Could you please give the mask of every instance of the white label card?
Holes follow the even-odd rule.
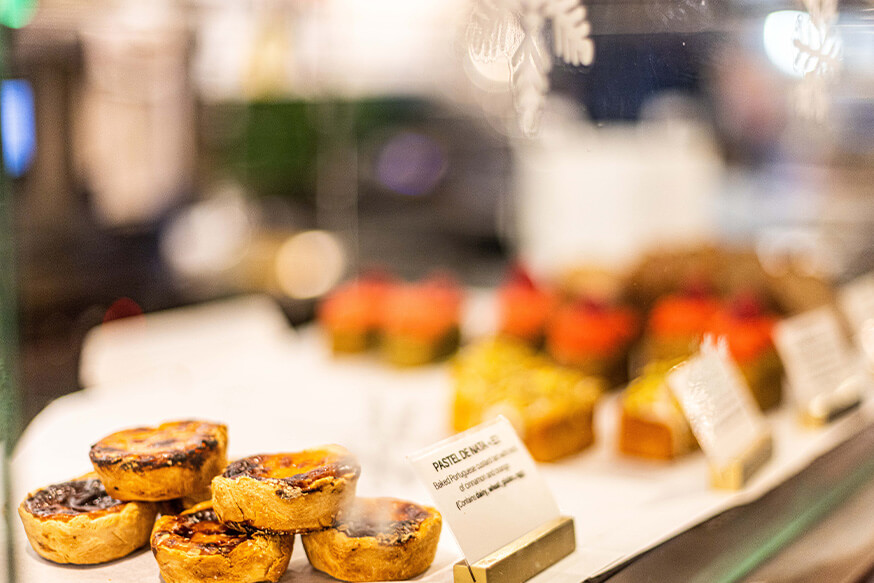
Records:
[[[781,322],[777,325],[774,335],[775,344],[782,360],[795,398],[802,407],[806,407],[819,396],[834,392],[855,373],[854,366],[854,356],[841,328],[840,322],[831,308],[824,307],[801,314]]]
[[[529,453],[506,418],[499,416],[494,419],[417,452],[408,457],[418,477],[425,485],[455,537],[469,563],[476,562],[527,533],[560,515],[558,507]]]
[[[854,280],[840,289],[838,296],[839,304],[841,309],[853,328],[855,332],[859,332],[864,323],[868,320],[874,319],[874,273],[870,273]]]
[[[678,366],[668,377],[668,385],[678,400],[697,440],[708,459],[716,467],[722,467],[745,455],[768,430],[764,420],[740,372],[728,355],[725,346],[716,347],[710,342],[705,341],[698,355]]]

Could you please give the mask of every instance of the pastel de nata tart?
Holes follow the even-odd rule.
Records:
[[[745,293],[737,296],[726,306],[711,318],[706,331],[716,337],[725,338],[731,355],[737,364],[761,410],[765,411],[774,407],[780,403],[782,396],[782,382],[783,366],[773,342],[772,333],[778,317],[765,311],[762,301],[757,296]]]
[[[541,356],[520,342],[502,338],[470,345],[457,358],[453,372],[455,383],[453,407],[453,426],[459,432],[501,414],[509,419],[534,459],[538,461],[554,461],[581,451],[594,442],[593,421],[594,409],[605,388],[604,382],[600,379],[588,376],[575,369],[558,366]]]
[[[301,540],[308,558],[314,568],[340,580],[354,582],[401,580],[412,578],[426,571],[434,560],[442,526],[442,517],[436,509],[401,500],[389,498],[358,498],[350,508],[342,512],[333,527],[301,536]]]
[[[226,466],[227,430],[226,425],[194,420],[168,422],[155,427],[132,428],[114,433],[102,439],[91,447],[90,460],[111,496],[122,500],[160,501],[197,495],[209,486],[211,479]]]
[[[335,354],[362,352],[377,345],[385,300],[394,283],[386,276],[379,274],[371,274],[342,285],[328,295],[319,307],[318,318],[329,337],[332,350]]]
[[[511,270],[507,279],[497,290],[497,299],[499,314],[499,332],[504,335],[527,342],[533,346],[542,345],[546,325],[558,302],[557,294],[535,283],[526,270],[520,265],[515,265]]]
[[[124,557],[147,543],[157,511],[156,504],[145,502],[124,502],[110,497],[96,474],[91,473],[76,479],[42,488],[29,494],[17,509],[28,539],[36,554],[56,563],[87,564],[101,563]]]
[[[621,413],[620,417],[618,445],[621,452],[628,455],[659,460],[670,460],[696,448],[697,444],[690,427],[680,406],[667,385],[667,376],[673,365],[680,361],[666,362],[653,362],[645,368],[642,375],[630,383],[620,397]]]
[[[380,345],[381,354],[389,362],[397,366],[418,366],[438,361],[454,353],[458,347],[460,339],[460,314],[462,294],[458,284],[449,276],[438,276],[419,282],[395,287],[387,296]]]
[[[220,583],[252,583],[264,581],[277,582],[286,570],[292,554],[293,536],[254,532],[239,531],[219,521],[209,502],[204,502],[178,515],[162,515],[155,523],[151,536],[151,548],[159,567],[162,578],[167,583],[198,583],[205,581]]]
[[[342,446],[328,445],[299,452],[255,455],[231,462],[222,474],[213,479],[212,486],[214,509],[221,520],[238,528],[284,533],[301,533],[321,529],[331,525],[342,508],[354,498],[360,467],[354,456]]]

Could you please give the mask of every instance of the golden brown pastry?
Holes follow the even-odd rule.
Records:
[[[220,583],[251,583],[263,581],[277,582],[286,569],[292,553],[293,536],[237,531],[219,521],[209,502],[204,502],[179,515],[166,515],[159,517],[154,526],[151,538],[152,551],[158,563],[161,575],[166,583],[198,583],[205,581]]]
[[[621,410],[618,441],[619,450],[624,454],[651,459],[670,460],[689,452],[697,447],[697,442],[681,408],[667,385],[667,377],[673,366],[681,361],[658,361],[648,365],[641,376],[630,383],[623,392],[619,401]]]
[[[353,499],[360,468],[354,456],[343,447],[336,445],[328,445],[293,453],[262,454],[241,459],[229,464],[225,471],[212,482],[214,508],[220,519],[239,528],[288,533],[303,533],[328,527],[333,523],[340,509]]]
[[[454,431],[463,431],[501,414],[510,420],[534,459],[538,461],[554,461],[583,450],[594,442],[593,419],[594,409],[604,389],[604,382],[594,377],[588,377],[577,370],[558,366],[541,356],[522,343],[505,338],[477,342],[469,346],[456,358],[453,374],[455,386],[452,414]]]
[[[18,509],[28,540],[36,553],[47,559],[58,563],[91,564],[106,562],[125,556],[146,544],[157,512],[155,504],[144,502],[123,502],[109,496],[96,474],[92,473],[67,482],[51,485],[33,492],[27,496]]]
[[[410,579],[426,571],[434,559],[442,525],[442,518],[436,509],[392,498],[358,498],[352,507],[342,513],[332,528],[302,536],[302,542],[308,558],[313,567],[341,580],[354,582]]]
[[[160,501],[191,496],[203,491],[226,464],[227,430],[226,425],[194,420],[166,422],[156,427],[133,428],[114,433],[102,439],[91,447],[90,460],[112,497],[124,500]]]

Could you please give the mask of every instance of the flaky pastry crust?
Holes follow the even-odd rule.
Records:
[[[191,496],[208,489],[210,481],[226,465],[227,429],[225,425],[200,421],[189,420],[164,423],[156,427],[140,427],[116,432],[102,439],[91,447],[90,456],[94,468],[112,496],[121,500],[161,501]]]
[[[145,502],[124,502],[110,498],[94,473],[70,481],[52,485],[30,493],[19,506],[18,510],[27,538],[36,553],[53,562],[75,564],[93,564],[106,562],[120,558],[147,544],[157,511],[156,504]]]
[[[358,498],[351,509],[344,511],[332,528],[304,535],[301,539],[308,558],[313,567],[343,581],[360,582],[410,579],[426,571],[434,560],[442,526],[442,517],[436,509],[392,498]]]
[[[179,515],[165,515],[158,518],[152,531],[151,547],[165,583],[199,583],[203,581],[211,581],[217,583],[251,583],[263,581],[277,582],[286,570],[292,554],[293,536],[236,531],[218,521],[210,502],[204,502]]]
[[[330,526],[341,509],[353,499],[360,469],[355,457],[342,446],[328,445],[295,453],[262,454],[241,459],[229,464],[223,473],[212,480],[213,506],[220,519],[239,528],[282,533],[304,533]]]

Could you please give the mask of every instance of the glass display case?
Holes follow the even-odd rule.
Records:
[[[226,424],[227,459],[205,463],[232,481],[245,473],[227,460],[341,444],[358,460],[357,495],[433,503],[405,460],[414,451],[502,415],[513,425],[561,509],[575,520],[576,551],[531,581],[864,581],[873,566],[874,530],[857,519],[871,495],[874,280],[874,6],[861,0],[777,2],[542,0],[209,1],[45,0],[0,9],[4,29],[0,122],[4,171],[0,202],[0,482],[4,492],[3,573],[13,581],[183,581],[149,552],[83,558],[68,532],[55,549],[32,530],[34,492],[51,484],[107,484],[94,447],[122,430],[191,418]],[[740,441],[704,433],[720,422],[712,379],[704,384],[709,418],[692,413],[675,373],[694,361],[710,337],[730,366],[730,396],[767,438],[756,464],[743,451],[722,468],[737,489],[712,488],[713,458]],[[461,551],[446,521],[430,562],[401,578],[449,582]],[[182,494],[148,499],[108,484],[117,506],[160,501],[165,517],[211,499],[207,477]],[[270,570],[268,580],[317,581],[332,573],[299,536],[286,572]],[[202,519],[241,537],[272,531],[218,515]],[[336,513],[317,529],[353,528]],[[388,568],[360,578],[392,578]],[[80,570],[63,563],[98,563]]]

